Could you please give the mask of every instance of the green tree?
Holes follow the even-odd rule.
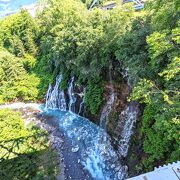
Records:
[[[37,54],[37,47],[36,40],[39,32],[38,27],[34,20],[27,11],[22,9],[21,11],[13,15],[9,16],[8,16],[0,21],[0,38],[2,41],[2,45],[9,50],[9,51],[17,56],[21,57],[25,56],[26,53],[33,55]]]
[[[7,101],[11,101],[16,99],[23,100],[33,100],[37,98],[38,94],[38,90],[37,88],[39,84],[39,80],[36,75],[32,73],[28,74],[24,68],[23,64],[24,60],[16,57],[4,49],[1,48],[0,51],[0,103],[6,102]]]

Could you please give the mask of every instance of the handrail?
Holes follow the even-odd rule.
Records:
[[[144,3],[140,1],[142,0],[126,0],[124,1],[122,0],[122,4],[126,3],[133,2],[135,3],[134,8],[135,10],[139,10],[144,8]],[[90,11],[98,1],[99,0],[93,0],[93,1],[90,7],[89,8]]]

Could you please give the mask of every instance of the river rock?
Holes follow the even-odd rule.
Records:
[[[80,147],[76,146],[72,148],[71,151],[74,152],[78,152],[79,148]]]

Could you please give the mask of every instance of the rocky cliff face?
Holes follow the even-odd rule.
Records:
[[[84,113],[80,114],[86,117],[102,127],[102,128],[106,128],[107,133],[111,136],[111,142],[114,147],[119,153],[120,158],[124,163],[128,165],[129,173],[131,175],[136,175],[137,173],[135,169],[135,165],[139,160],[137,156],[138,152],[141,152],[142,148],[142,144],[132,140],[139,137],[139,129],[137,128],[139,123],[138,120],[142,111],[141,108],[137,102],[128,102],[127,99],[130,94],[131,90],[128,79],[125,75],[121,73],[123,71],[117,68],[113,68],[111,72],[111,78],[109,78],[108,72],[104,73],[107,75],[103,78],[106,80],[104,87],[103,99],[103,103],[99,112],[95,115],[90,114],[87,108],[84,109]],[[107,117],[102,115],[107,113],[108,119],[104,119],[108,124],[106,126],[104,122],[102,124],[102,117],[105,118]],[[77,107],[79,106],[77,100]],[[114,67],[119,67],[115,65]],[[134,131],[134,136],[133,134]]]
[[[122,71],[119,64],[115,63],[112,67],[111,72],[111,76],[108,71],[108,69],[104,76],[104,81],[105,79],[103,98],[103,103],[100,109],[96,114],[96,115],[91,114],[89,110],[86,108],[85,104],[82,104],[85,93],[84,91],[85,87],[79,86],[74,83],[73,89],[73,93],[75,98],[75,109],[74,111],[75,113],[87,118],[93,122],[101,126],[102,113],[103,114],[107,113],[107,125],[107,131],[110,136],[111,136],[114,147],[118,149],[119,144],[121,137],[122,139],[121,135],[123,128],[124,124],[126,120],[123,113],[129,104],[127,100],[127,99],[130,94],[131,89],[128,84],[128,80],[127,77],[124,77],[124,73],[122,76]],[[70,101],[68,97],[68,92],[65,92],[67,101],[67,105]],[[112,98],[112,92],[113,94],[113,100],[111,100]],[[139,111],[137,109],[138,107],[137,106],[135,110]],[[132,105],[130,106],[134,106],[135,103]]]

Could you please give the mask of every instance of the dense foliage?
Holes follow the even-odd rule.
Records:
[[[33,100],[37,98],[39,93],[37,88],[39,84],[40,80],[32,71],[35,65],[36,61],[35,55],[37,54],[37,48],[36,41],[38,34],[38,27],[33,19],[26,10],[22,10],[18,13],[5,18],[0,21],[0,103],[3,103],[7,101],[12,101],[17,99],[24,100]]]
[[[96,76],[103,80],[103,74],[109,67],[114,57],[113,51],[114,52],[118,38],[130,27],[130,21],[133,17],[133,13],[129,8],[129,11],[124,10],[120,7],[112,11],[103,11],[99,9],[96,9],[92,11],[87,11],[86,6],[81,2],[74,0],[68,0],[64,1],[50,1],[48,8],[44,10],[38,19],[40,24],[41,33],[40,54],[37,66],[47,71],[46,75],[41,70],[42,78],[40,79],[49,79],[48,74],[52,74],[56,75],[59,70],[63,75],[63,77],[68,77],[70,74],[76,76],[79,82],[83,83],[87,88],[86,101],[91,113],[94,114],[98,111],[102,102],[102,94],[101,85],[96,85]],[[94,98],[88,100],[89,95],[93,95]]]
[[[50,179],[54,179],[57,171],[57,164],[56,155],[54,151],[48,147],[47,133],[31,125],[25,127],[24,122],[21,117],[19,113],[6,109],[1,109],[0,112],[0,177],[5,180],[12,179],[43,179],[48,177]]]
[[[101,79],[97,77],[96,79],[90,79],[88,82],[86,92],[85,101],[86,105],[92,114],[95,114],[99,109],[102,102],[103,90],[103,84],[102,79]]]
[[[102,76],[102,71],[107,68],[111,61],[112,52],[119,35],[120,36],[124,33],[125,27],[128,28],[128,24],[131,14],[129,11],[122,11],[118,9],[111,11],[106,11],[104,12],[98,9],[91,12],[87,11],[82,3],[76,1],[68,0],[59,2],[55,1],[51,1],[50,7],[46,10],[44,12],[41,19],[40,24],[42,28],[44,36],[42,37],[41,44],[41,51],[43,59],[51,71],[59,67],[61,70],[68,69],[75,75],[81,76],[78,78],[84,78],[85,80],[89,78],[98,75]]]
[[[24,62],[26,62],[26,60],[21,58],[18,58],[13,55],[6,50],[2,48],[0,48],[0,103],[3,103],[9,101],[16,100],[17,98],[21,100],[27,101],[28,100],[32,100],[36,99],[38,95],[38,91],[37,87],[39,83],[39,79],[37,77],[34,73],[27,73]]]
[[[50,0],[48,6],[33,19],[26,11],[7,17],[0,22],[0,45],[2,46],[0,54],[0,103],[16,99],[31,100],[44,96],[46,90],[49,82],[52,82],[57,74],[62,73],[64,80],[62,81],[61,88],[66,89],[69,76],[75,76],[78,83],[86,87],[86,94],[85,101],[86,105],[92,114],[96,114],[99,111],[103,101],[103,82],[108,79],[104,77],[112,63],[120,66],[119,69],[125,69],[128,73],[130,77],[133,89],[131,99],[136,100],[145,105],[141,123],[143,150],[146,155],[142,159],[142,165],[144,169],[148,170],[157,165],[178,160],[180,158],[179,139],[179,111],[180,107],[179,100],[180,50],[180,26],[179,16],[180,8],[179,0],[158,0],[150,1],[142,12],[134,12],[131,7],[127,7],[118,6],[110,11],[105,11],[96,8],[90,11],[86,10],[90,3],[89,1],[84,1],[86,5],[77,0]]]
[[[179,98],[180,93],[179,91],[180,85],[179,81],[180,69],[180,42],[179,40],[180,36],[179,19],[180,15],[177,11],[179,7],[178,1],[164,2],[158,0],[154,2],[151,2],[150,6],[155,8],[148,11],[150,15],[151,20],[149,25],[151,26],[150,33],[146,35],[145,39],[140,40],[142,41],[146,41],[147,45],[143,52],[146,53],[146,57],[141,59],[143,63],[145,59],[146,64],[143,64],[145,73],[138,73],[140,80],[134,89],[131,98],[146,104],[142,120],[142,127],[141,127],[144,139],[144,151],[149,155],[142,161],[145,168],[149,170],[154,166],[158,164],[176,161],[180,158],[180,151],[179,134],[180,126],[179,111],[180,107]],[[138,71],[139,67],[134,66],[132,71]],[[136,63],[140,64],[137,59]],[[136,48],[136,44],[134,44],[134,48]]]
[[[37,52],[36,40],[38,35],[38,26],[28,12],[24,10],[21,10],[21,12],[12,15],[7,17],[1,21],[0,22],[0,38],[2,42],[2,45],[9,50],[9,51],[17,56],[21,57],[25,57],[27,53],[28,54],[35,55]]]
[[[178,110],[179,106],[178,102],[179,98],[178,86],[179,64],[179,17],[178,10],[179,6],[178,1],[164,2],[158,0],[148,3],[146,11],[136,13],[129,10],[118,7],[111,11],[103,11],[96,9],[90,12],[85,9],[84,5],[77,1],[67,1],[60,2],[56,1],[51,1],[50,6],[47,11],[45,10],[41,19],[40,24],[45,35],[42,37],[41,46],[41,51],[45,66],[49,66],[51,72],[58,68],[63,72],[65,70],[77,76],[80,82],[85,83],[87,88],[85,101],[87,106],[94,115],[97,112],[102,102],[101,89],[102,86],[98,83],[98,76],[103,79],[103,72],[106,72],[112,61],[118,60],[123,68],[127,70],[134,87],[133,93],[131,99],[138,100],[142,103],[146,104],[142,120],[142,138],[144,142],[144,151],[147,155],[143,160],[143,165],[146,170],[159,163],[171,162],[179,159],[179,137],[178,133],[179,121]]]

